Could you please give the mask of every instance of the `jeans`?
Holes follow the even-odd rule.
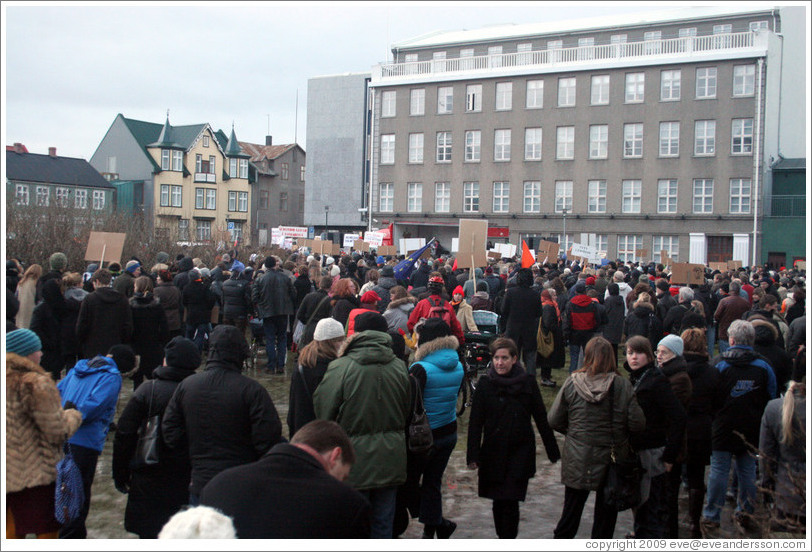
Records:
[[[210,323],[204,323],[195,325],[190,324],[186,324],[186,337],[194,342],[197,347],[199,352],[203,352],[203,346],[205,341],[212,330],[212,327]]]
[[[565,486],[564,504],[562,514],[554,531],[554,538],[559,539],[565,538],[570,539],[575,538],[578,531],[585,504],[590,494],[589,490],[577,489]],[[603,485],[596,492],[596,497],[591,534],[591,539],[606,539],[613,538],[618,513],[615,509],[604,506]]]
[[[457,434],[453,433],[435,440],[423,470],[422,481],[420,488],[420,512],[419,521],[428,526],[439,526],[442,522],[442,478],[451,454],[456,446]]]
[[[569,345],[571,361],[569,372],[571,373],[577,370],[578,368],[582,346],[580,345],[574,345]]]
[[[369,501],[371,505],[371,529],[370,538],[381,539],[391,539],[392,537],[397,491],[397,486],[379,488],[360,491]]]
[[[738,496],[736,512],[742,512],[753,513],[755,504],[756,490],[755,480],[756,476],[756,466],[754,457],[746,452],[734,455],[730,452],[713,450],[711,457],[710,471],[708,480],[707,503],[702,513],[703,517],[715,522],[720,522],[721,511],[725,503],[725,499],[732,460],[735,455],[735,468],[738,479]]]
[[[279,371],[284,370],[286,356],[288,315],[278,315],[262,319],[265,336],[265,343],[267,355],[267,370],[272,371],[276,370]]]
[[[101,452],[89,448],[73,444],[70,447],[74,460],[81,474],[85,497],[80,516],[76,519],[62,526],[59,532],[59,538],[64,539],[85,539],[87,536],[87,531],[85,523],[89,512],[91,497],[91,491],[96,469],[98,458]],[[64,448],[67,450],[67,443]]]

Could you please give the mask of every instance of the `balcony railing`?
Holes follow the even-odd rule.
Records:
[[[769,198],[770,212],[768,216],[775,217],[806,217],[806,196],[802,195],[774,195]]]
[[[373,68],[373,78],[404,77],[421,75],[426,76],[471,71],[528,66],[554,66],[560,64],[584,64],[600,60],[641,59],[652,56],[675,55],[689,55],[693,53],[751,48],[756,45],[756,33],[749,32],[718,35],[672,38],[628,43],[585,46],[547,50],[501,54],[497,54],[449,59],[398,63],[381,63]]]
[[[194,182],[201,182],[216,183],[216,175],[212,173],[206,172],[195,172],[194,175]]]

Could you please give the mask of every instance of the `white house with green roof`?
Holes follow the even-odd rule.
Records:
[[[249,167],[249,156],[240,147],[233,127],[229,137],[221,130],[216,131],[207,123],[172,127],[167,116],[164,125],[131,119],[118,114],[89,163],[110,180],[142,181],[144,187],[142,212],[154,225],[156,234],[173,237],[182,242],[225,242],[240,238],[243,243],[250,243],[251,213],[251,185],[255,179]]]

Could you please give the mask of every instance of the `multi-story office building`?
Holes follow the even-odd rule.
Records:
[[[456,236],[459,218],[485,218],[515,243],[553,237],[566,249],[573,242],[590,242],[609,259],[638,260],[659,260],[662,249],[675,261],[706,262],[739,259],[746,265],[767,259],[758,249],[764,198],[770,193],[769,156],[777,156],[782,43],[780,11],[768,9],[691,8],[654,16],[602,18],[597,22],[532,24],[433,34],[393,45],[393,61],[374,66],[370,84],[372,100],[371,216],[395,222],[395,236],[436,237],[447,243]]]

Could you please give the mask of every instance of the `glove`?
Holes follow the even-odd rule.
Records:
[[[63,409],[78,409],[76,405],[76,404],[69,400],[65,402]]]

